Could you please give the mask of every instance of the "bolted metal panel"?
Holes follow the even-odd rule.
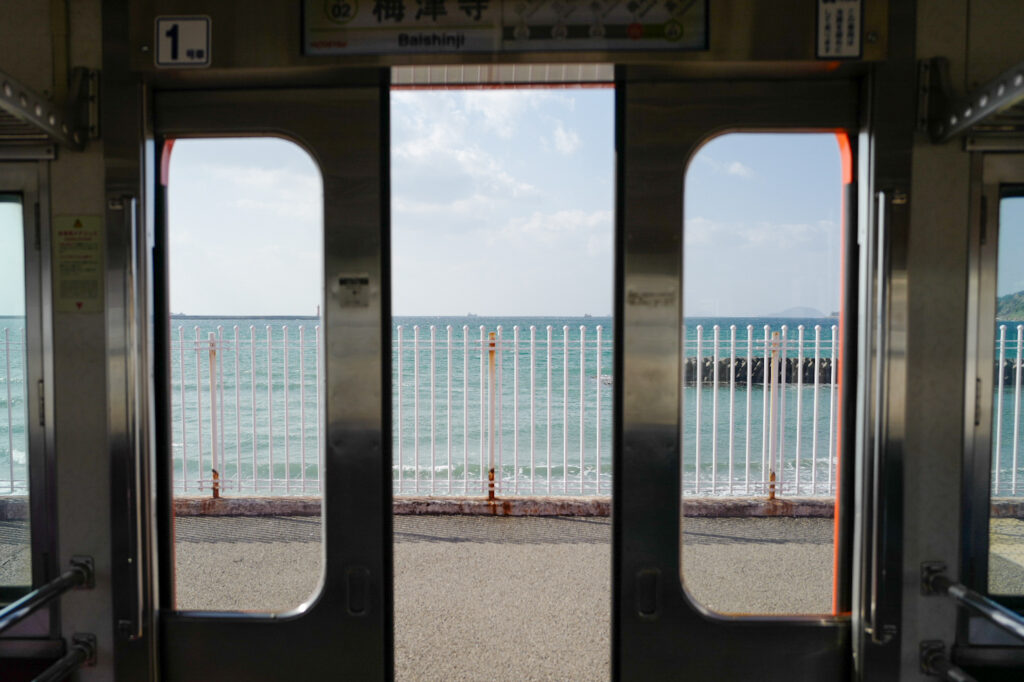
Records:
[[[733,130],[858,130],[858,84],[844,79],[809,81],[673,81],[638,67],[620,69],[617,80],[619,192],[616,334],[619,381],[616,385],[619,415],[614,483],[613,586],[613,676],[617,679],[668,679],[684,669],[696,679],[845,679],[851,670],[850,623],[843,617],[740,618],[711,614],[687,595],[681,577],[680,514],[680,415],[681,375],[683,180],[689,158],[709,136]],[[714,652],[741,648],[750,655],[724,658]],[[764,665],[782,647],[794,656]]]
[[[392,666],[391,547],[391,485],[390,424],[389,345],[390,302],[387,263],[387,195],[388,73],[377,72],[377,87],[358,86],[319,90],[156,93],[155,128],[158,138],[197,135],[281,135],[304,145],[320,165],[324,186],[324,237],[323,364],[326,377],[324,469],[324,578],[320,592],[296,611],[278,615],[172,612],[163,596],[161,659],[163,677],[170,680],[214,676],[232,679],[314,679],[319,678],[390,679]],[[365,280],[365,290],[353,301],[346,283]],[[365,83],[368,74],[353,74]],[[171,485],[165,470],[164,487]],[[158,511],[169,516],[169,507]]]

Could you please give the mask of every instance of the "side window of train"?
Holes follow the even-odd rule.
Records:
[[[1024,352],[1024,228],[1024,185],[1002,185],[999,189],[997,210],[998,228],[998,243],[995,297],[995,357],[992,418],[991,469],[990,489],[992,502],[989,541],[988,589],[991,594],[1024,596],[1024,522],[1021,518],[1021,499],[1024,495],[1024,457],[1021,453],[1022,443],[1021,423],[1022,399],[1021,389]]]
[[[6,603],[20,596],[32,584],[32,573],[27,499],[29,492],[29,419],[28,402],[29,373],[26,312],[25,223],[25,208],[22,194],[0,192],[0,504],[5,510],[0,528],[0,603]]]
[[[175,607],[182,610],[284,612],[306,603],[317,590],[323,573],[321,503],[324,392],[320,304],[323,294],[323,193],[320,169],[308,152],[289,140],[268,137],[178,139],[165,145],[169,321],[168,357],[170,386],[165,387],[174,503]],[[265,560],[288,553],[297,569],[290,575],[268,575]]]
[[[689,595],[711,611],[730,614],[834,614],[838,558],[836,513],[842,442],[841,394],[842,330],[850,321],[843,315],[844,231],[844,184],[851,182],[851,157],[846,135],[831,133],[727,133],[708,140],[690,160],[685,180],[684,231],[684,376],[682,403],[683,534],[681,566]]]

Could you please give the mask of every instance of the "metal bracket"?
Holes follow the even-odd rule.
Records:
[[[949,63],[947,59],[939,57],[921,63],[919,70],[919,87],[918,128],[925,126],[932,142],[937,144],[945,142],[1024,100],[1024,62],[1018,63],[972,93],[960,97],[954,92],[949,75]]]
[[[95,574],[94,561],[91,556],[83,555],[73,555],[69,562],[73,570],[78,569],[83,573],[84,577],[83,583],[74,589],[84,590],[93,589],[95,586]]]
[[[935,675],[937,672],[934,666],[935,662],[946,657],[946,650],[944,642],[940,640],[928,640],[920,642],[919,653],[920,673],[927,675]]]
[[[944,562],[938,561],[930,561],[921,563],[921,594],[924,596],[933,596],[941,594],[935,588],[933,584],[933,579],[937,576],[942,575],[947,571],[947,566]]]
[[[95,139],[99,136],[98,95],[99,80],[97,71],[77,66],[72,72],[68,100],[63,107],[55,104],[22,84],[12,76],[0,70],[0,110],[6,112],[23,124],[9,136],[14,140],[38,143],[44,138],[75,150],[83,149],[88,139]]]
[[[86,656],[82,665],[89,667],[96,666],[97,639],[95,635],[87,633],[73,633],[71,642],[72,648],[81,648]]]

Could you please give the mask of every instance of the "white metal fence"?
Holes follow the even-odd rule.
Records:
[[[996,349],[997,359],[995,369],[995,396],[993,410],[995,416],[993,428],[992,496],[1007,495],[1016,496],[1021,493],[1018,485],[1021,417],[1021,384],[1024,353],[1024,325],[1016,325],[1016,339],[1007,341],[1007,325],[1000,325]]]
[[[696,495],[834,495],[837,444],[838,394],[837,374],[838,340],[837,327],[816,325],[808,334],[803,325],[792,331],[786,324],[773,332],[769,325],[721,328],[716,325],[709,330],[699,325],[687,336],[683,412],[683,491]]]
[[[28,489],[26,409],[27,394],[25,364],[26,337],[24,329],[5,326],[0,328],[0,398],[0,495],[24,495]]]
[[[608,329],[560,326],[501,329],[397,326],[393,338],[393,482],[395,494],[487,494],[492,486],[496,494],[609,494],[611,490],[612,339]],[[682,415],[683,488],[692,495],[834,495],[838,408],[836,328],[696,327],[686,328]],[[176,490],[183,493],[296,494],[319,494],[323,402],[319,326],[176,328],[171,343],[173,460]],[[994,370],[992,490],[996,496],[1024,495],[1024,474],[1021,470],[1021,395],[1024,348],[1024,324],[1011,333],[999,326]],[[28,490],[24,329],[0,327],[0,495],[23,494]]]

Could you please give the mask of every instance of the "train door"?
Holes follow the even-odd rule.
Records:
[[[685,674],[687,679],[836,680],[849,678],[852,668],[849,592],[852,524],[848,515],[853,476],[847,475],[836,496],[837,534],[834,570],[837,600],[827,614],[772,616],[715,613],[691,594],[682,560],[680,522],[683,472],[681,463],[683,374],[683,223],[686,168],[700,147],[717,134],[730,131],[847,132],[853,135],[858,128],[859,89],[855,81],[839,79],[769,81],[683,79],[668,72],[626,67],[617,73],[618,231],[617,246],[619,369],[616,402],[620,407],[615,465],[613,557],[613,675],[615,679],[667,679]],[[856,304],[848,285],[839,310],[849,324],[856,316]],[[844,241],[846,273],[856,273],[855,247]],[[847,415],[840,449],[851,450],[853,428]],[[722,268],[733,267],[725,254]],[[846,375],[846,391],[854,382]],[[850,183],[853,169],[843,174]]]
[[[8,605],[56,575],[53,527],[52,490],[47,480],[53,467],[51,450],[53,415],[44,400],[46,385],[52,385],[51,327],[49,321],[50,296],[48,251],[50,246],[48,196],[48,176],[44,162],[22,161],[0,163],[0,493],[4,511],[2,553],[0,576],[0,604]],[[11,658],[46,656],[59,649],[52,640],[33,650],[31,638],[53,637],[58,628],[55,609],[42,609],[6,632],[0,642],[0,651]],[[18,149],[9,157],[18,159]]]
[[[390,679],[392,666],[390,438],[390,387],[383,344],[390,321],[387,260],[388,107],[387,72],[370,71],[351,75],[336,87],[319,89],[155,92],[153,105],[156,148],[163,148],[155,206],[156,220],[154,260],[157,421],[157,493],[159,552],[159,664],[162,679],[317,679],[326,675],[346,679]],[[294,142],[315,161],[322,179],[322,279],[319,300],[323,401],[319,485],[322,580],[310,598],[292,610],[182,610],[175,596],[175,466],[171,454],[172,364],[168,274],[167,168],[174,139],[272,136]],[[204,468],[205,494],[229,482]],[[284,245],[294,236],[282,225],[273,240]],[[275,273],[255,272],[241,264],[254,283]],[[258,474],[254,456],[252,485],[274,474]],[[242,258],[241,242],[236,253],[221,251],[223,259]],[[294,205],[296,211],[321,208]],[[241,483],[244,466],[234,473]]]
[[[965,417],[964,513],[962,563],[959,567],[962,584],[1019,613],[1024,606],[1024,568],[1021,561],[1022,541],[1017,488],[1022,484],[1021,394],[1024,339],[1021,304],[1024,283],[1020,256],[1024,247],[1024,156],[1020,152],[1020,140],[1011,138],[1003,151],[972,154],[971,271],[968,316],[968,407]],[[964,610],[961,614],[953,653],[959,663],[997,680],[1017,677],[1023,655],[1021,642],[980,615]],[[981,133],[971,144],[984,150],[988,139]],[[933,562],[937,570],[945,570],[955,577],[957,568]]]

